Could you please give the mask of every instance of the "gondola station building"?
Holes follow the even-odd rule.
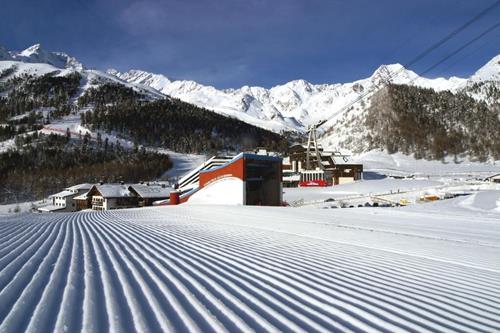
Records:
[[[178,183],[177,189],[170,194],[170,204],[174,205],[183,203],[200,204],[250,205],[279,206],[282,202],[282,158],[278,157],[245,153],[241,153],[230,159],[213,157]]]

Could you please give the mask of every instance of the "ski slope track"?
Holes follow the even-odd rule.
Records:
[[[448,217],[445,213],[433,211],[427,215],[402,209],[375,209],[315,210],[300,208],[284,208],[179,206],[171,207],[65,214],[20,214],[0,217],[0,332],[63,332],[156,332],[160,331],[193,332],[372,332],[479,332],[500,331],[500,215],[489,215]]]

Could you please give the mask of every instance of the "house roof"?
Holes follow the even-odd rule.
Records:
[[[130,191],[129,189],[128,189],[130,185],[122,184],[101,184],[103,185],[98,184],[100,185],[95,185],[95,186],[101,195],[106,198],[117,198],[130,197],[134,197],[134,196]]]
[[[76,194],[76,192],[75,191],[65,190],[58,193],[50,195],[49,198],[58,197],[66,197],[71,196]]]
[[[170,194],[170,193],[173,189],[174,188],[168,187],[163,187],[159,185],[135,184],[128,187],[133,189],[141,198],[169,198]]]
[[[62,191],[58,193],[50,195],[49,198],[58,197],[66,197],[74,195],[78,193],[78,191],[83,190],[89,190],[92,188],[93,184],[85,183],[81,183],[83,184],[80,184],[69,187]]]
[[[89,191],[86,192],[78,196],[76,196],[72,199],[77,200],[87,200],[87,198]]]
[[[61,210],[66,208],[64,207],[52,205],[47,205],[49,206],[46,206],[38,208],[39,211],[47,212],[51,212]]]
[[[83,190],[90,190],[92,188],[93,184],[87,183],[83,183],[81,184],[76,185],[66,188],[69,190],[76,190],[74,191]]]

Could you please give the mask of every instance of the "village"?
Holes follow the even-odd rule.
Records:
[[[324,150],[319,144],[308,151],[307,145],[295,144],[290,147],[289,156],[282,157],[277,153],[260,148],[250,152],[244,152],[236,155],[214,156],[175,180],[162,181],[158,180],[135,183],[110,183],[100,182],[96,184],[85,183],[71,186],[57,193],[50,195],[48,205],[41,205],[37,210],[41,212],[72,212],[86,210],[96,211],[154,206],[175,205],[184,203],[199,204],[282,206],[304,204],[304,200],[288,203],[283,197],[284,192],[288,190],[293,194],[307,193],[307,188],[317,188],[330,189],[334,187],[363,181],[363,164],[351,162],[348,155],[338,152]],[[371,206],[405,206],[413,203],[402,195],[408,191],[400,192],[400,189],[384,193],[346,197],[347,202],[341,200],[338,207]],[[422,194],[415,202],[428,202],[470,194],[463,191]],[[500,174],[495,174],[482,181],[500,183]],[[399,179],[404,178],[390,174],[389,179]],[[335,200],[330,198],[318,202],[330,202]],[[292,192],[293,187],[298,190]]]

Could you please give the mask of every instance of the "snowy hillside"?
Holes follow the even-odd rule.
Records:
[[[498,245],[500,240],[499,192],[491,191],[434,205],[394,209],[359,208],[330,210],[303,208],[228,207],[184,206],[51,215],[27,214],[0,217],[0,332],[241,332],[500,332],[500,262]]]

